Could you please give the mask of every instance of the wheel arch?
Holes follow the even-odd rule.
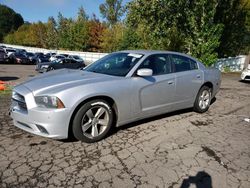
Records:
[[[103,95],[99,95],[97,96],[93,96],[86,99],[80,102],[75,108],[70,118],[70,120],[68,128],[68,138],[73,137],[72,128],[73,118],[74,120],[75,115],[80,108],[86,103],[93,100],[103,100],[107,102],[110,106],[112,109],[114,113],[114,121],[112,126],[114,126],[116,124],[118,117],[118,109],[114,99],[108,96]]]
[[[204,83],[200,88],[200,89],[204,86],[206,86],[212,89],[212,93],[213,91],[213,86],[212,82],[208,81]]]

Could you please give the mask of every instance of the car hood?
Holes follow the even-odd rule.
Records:
[[[53,71],[52,71],[35,77],[23,83],[23,85],[33,92],[36,96],[37,93],[46,93],[46,91],[51,90],[49,91],[54,90],[58,91],[81,85],[89,84],[108,81],[113,80],[122,79],[122,77],[118,77],[101,74],[89,72],[81,70],[61,69]]]

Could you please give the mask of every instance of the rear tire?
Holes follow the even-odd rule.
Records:
[[[195,111],[199,113],[203,113],[207,111],[208,110],[210,106],[212,93],[212,89],[211,88],[207,86],[203,86],[199,91],[196,97],[196,99],[194,105],[194,111]]]
[[[83,105],[77,112],[73,120],[72,131],[75,138],[81,141],[89,143],[97,142],[105,137],[109,131],[112,125],[113,121],[113,111],[109,104],[106,101],[102,100],[92,100]]]

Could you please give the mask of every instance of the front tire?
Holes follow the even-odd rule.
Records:
[[[194,111],[198,112],[199,113],[203,113],[207,111],[209,109],[211,101],[212,91],[211,93],[212,89],[211,88],[207,86],[203,86],[199,91],[196,97],[196,99],[194,105]]]
[[[75,138],[84,142],[91,143],[96,142],[102,139],[106,136],[110,129],[112,125],[113,121],[113,111],[109,104],[106,101],[102,100],[92,100],[83,105],[77,112],[73,120],[72,130]]]

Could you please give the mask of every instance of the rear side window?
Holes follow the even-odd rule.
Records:
[[[193,60],[189,58],[183,56],[175,55],[171,55],[172,63],[173,61],[174,70],[175,72],[179,72],[193,70],[198,69],[197,63]]]

